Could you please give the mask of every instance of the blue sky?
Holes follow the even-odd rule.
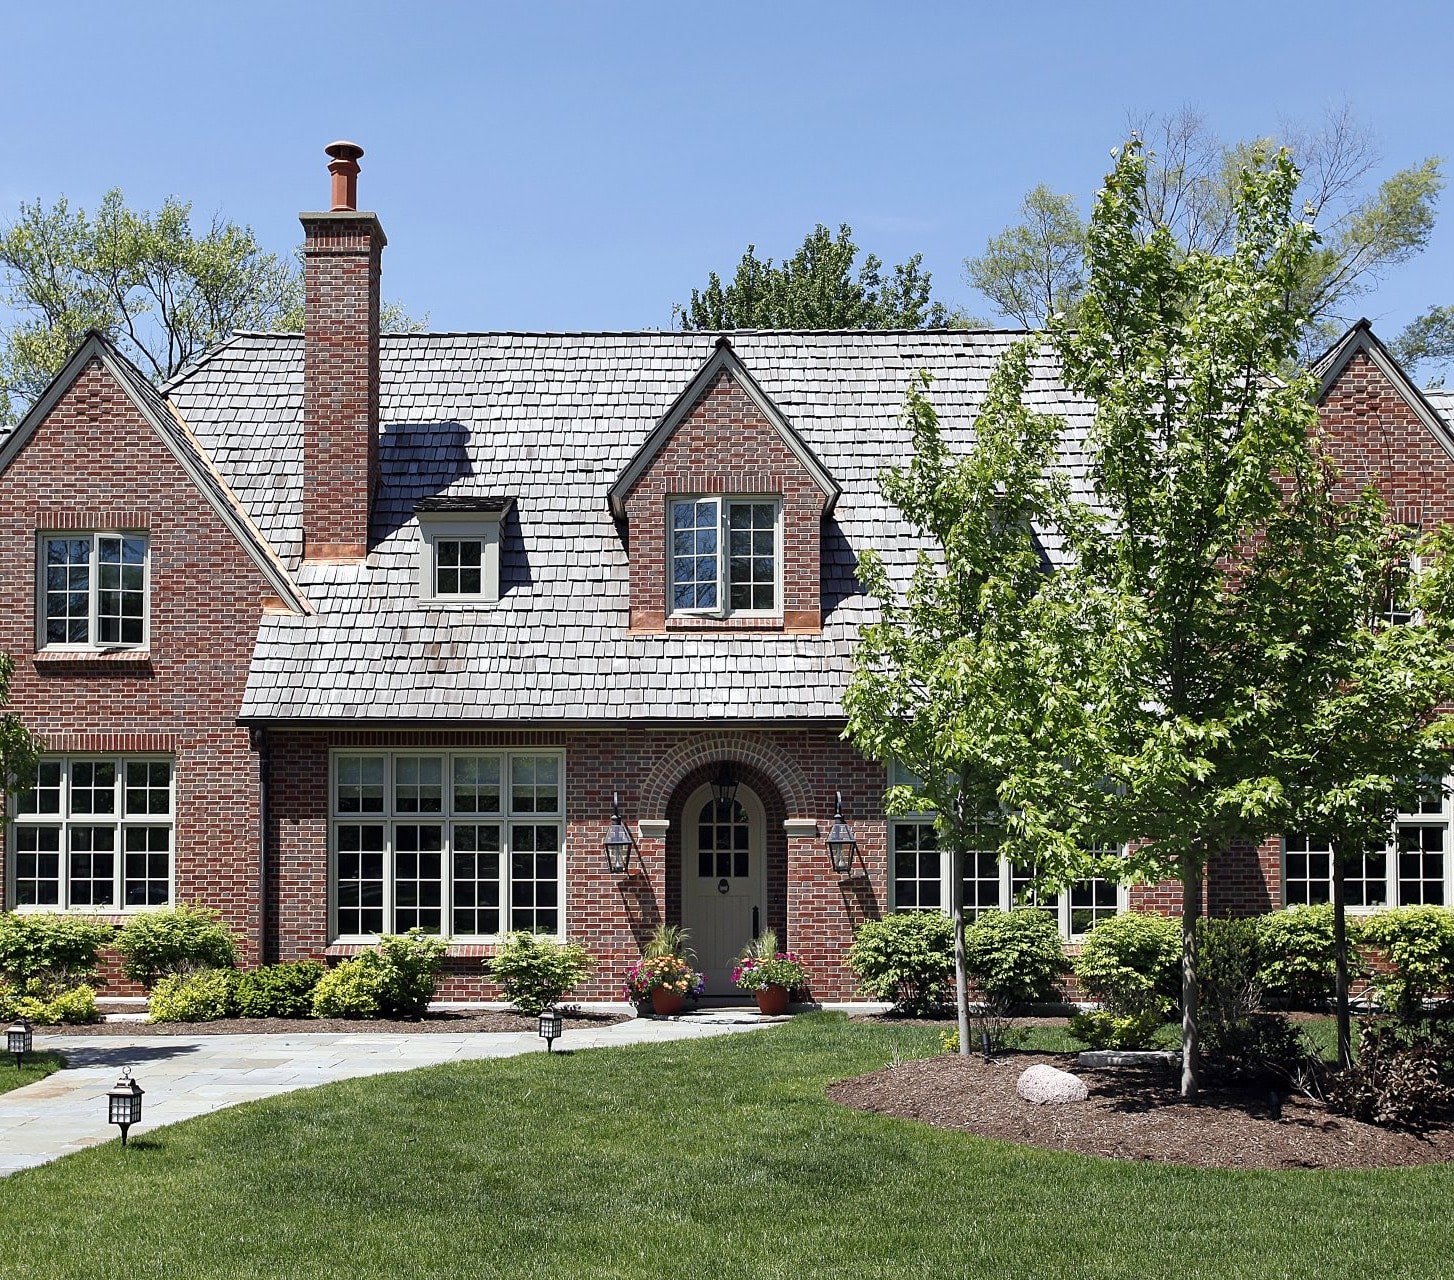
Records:
[[[66,197],[88,208],[112,185],[148,209],[172,193],[252,227],[268,248],[287,252],[299,239],[296,211],[322,206],[328,189],[322,145],[343,136],[365,147],[359,199],[386,227],[385,293],[440,329],[572,329],[662,327],[711,268],[729,274],[749,240],[773,258],[791,253],[815,222],[852,224],[857,242],[891,263],[922,251],[939,298],[988,314],[962,277],[961,261],[1014,218],[1024,192],[1041,180],[1088,203],[1129,115],[1197,106],[1224,136],[1257,135],[1346,104],[1378,136],[1386,173],[1432,154],[1453,154],[1445,93],[1454,9],[1446,3],[1056,3],[685,3],[349,3],[78,3],[13,6],[6,11],[6,110],[0,122],[0,219],[24,200]],[[1431,303],[1454,303],[1454,195],[1428,252],[1392,275],[1363,308],[1387,337]]]

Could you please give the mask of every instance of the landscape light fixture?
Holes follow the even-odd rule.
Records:
[[[610,823],[604,843],[608,864],[610,874],[621,875],[628,872],[633,843],[631,836],[621,820],[619,809],[619,793],[613,793],[612,810]]]
[[[835,812],[832,826],[826,841],[832,865],[835,872],[844,877],[851,874],[857,849],[856,840],[851,829],[843,819],[841,792],[835,792]]]
[[[141,1115],[143,1090],[131,1076],[131,1067],[125,1067],[117,1083],[107,1094],[109,1106],[109,1122],[120,1127],[122,1146],[126,1146],[128,1131],[131,1125],[139,1121]]]
[[[17,1069],[21,1067],[23,1056],[32,1051],[32,1028],[27,1022],[21,1020],[7,1028],[6,1036],[7,1042],[7,1052],[15,1056]]]
[[[735,799],[738,783],[734,769],[729,761],[723,760],[717,766],[711,784],[714,798],[718,806],[729,811]]]
[[[559,1009],[552,1007],[542,1011],[539,1016],[538,1033],[540,1037],[546,1041],[548,1053],[553,1051],[553,1041],[562,1034],[562,1016]]]

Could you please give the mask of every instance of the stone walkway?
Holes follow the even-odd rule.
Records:
[[[141,1027],[134,1038],[37,1035],[36,1047],[63,1053],[67,1068],[33,1084],[0,1095],[0,1177],[118,1137],[120,1132],[107,1122],[105,1096],[127,1066],[145,1092],[142,1121],[130,1129],[132,1135],[243,1102],[348,1078],[408,1070],[443,1063],[545,1052],[545,1043],[532,1033],[308,1034],[148,1036]],[[636,1019],[604,1026],[567,1027],[555,1044],[555,1052],[732,1034],[784,1021],[747,1013],[710,1012],[671,1020]]]

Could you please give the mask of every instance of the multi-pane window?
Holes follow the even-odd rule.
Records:
[[[485,545],[483,539],[440,538],[435,540],[435,583],[434,594],[436,598],[459,597],[478,597],[482,594]]]
[[[1444,785],[1436,781],[1425,782],[1406,810],[1398,815],[1386,848],[1349,859],[1344,868],[1345,900],[1352,907],[1443,905],[1451,901],[1451,801]],[[1331,901],[1332,853],[1328,846],[1302,834],[1289,834],[1283,840],[1283,870],[1284,900],[1288,905]]]
[[[43,535],[40,540],[40,642],[42,646],[134,647],[147,643],[148,539],[141,533],[67,533]]]
[[[174,818],[174,770],[170,759],[89,757],[45,757],[40,761],[33,787],[15,797],[11,829],[11,899],[17,907],[111,911],[167,905],[172,901]]]
[[[342,938],[367,937],[411,929],[462,937],[485,937],[520,929],[559,935],[563,924],[563,759],[558,753],[462,751],[446,752],[339,753],[334,756],[332,813],[335,935]]]
[[[675,499],[670,504],[670,608],[673,613],[725,614],[746,613],[771,614],[779,609],[780,509],[777,500],[768,498],[738,499],[716,497]]]
[[[698,876],[702,878],[744,878],[750,875],[750,827],[748,814],[741,804],[735,801],[725,804],[713,799],[704,806],[698,816]]]

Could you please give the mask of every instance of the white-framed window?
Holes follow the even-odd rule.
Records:
[[[1033,869],[1024,869],[999,856],[1000,833],[995,823],[986,821],[980,829],[979,847],[966,850],[961,891],[967,921],[987,911],[1029,906],[1044,910],[1054,918],[1063,936],[1079,937],[1127,907],[1125,888],[1100,877],[1074,882],[1066,891],[1047,893],[1035,890]],[[932,812],[889,818],[892,902],[895,910],[951,910],[950,855],[940,850]],[[893,785],[913,785],[912,777],[897,767],[890,772]]]
[[[1400,543],[1387,566],[1383,590],[1382,621],[1391,626],[1409,625],[1417,620],[1418,614],[1413,603],[1413,584],[1421,569],[1420,558],[1414,550],[1418,534],[1418,529],[1404,526]]]
[[[772,615],[781,612],[781,502],[775,497],[711,497],[673,497],[668,503],[669,547],[669,612],[676,615],[728,616],[745,614]]]
[[[63,532],[43,532],[38,539],[38,648],[141,648],[148,642],[149,538],[143,532]]]
[[[1454,902],[1454,846],[1451,840],[1454,818],[1449,785],[1433,779],[1424,781],[1407,810],[1398,814],[1385,849],[1350,860],[1344,869],[1345,901],[1352,908],[1418,905],[1445,905]],[[1286,905],[1329,902],[1332,895],[1332,851],[1328,846],[1296,832],[1283,837],[1283,898]]]
[[[330,833],[333,936],[346,941],[415,929],[462,938],[489,938],[520,929],[560,936],[564,927],[564,757],[561,752],[477,750],[336,751],[332,758]]]
[[[416,517],[421,537],[418,573],[419,599],[440,604],[494,603],[500,599],[500,561],[501,523],[513,505],[512,499],[426,500],[416,503]],[[448,502],[447,506],[436,506],[434,502]]]
[[[41,758],[33,787],[13,798],[10,828],[9,899],[16,908],[112,912],[170,905],[173,899],[174,843],[174,767],[169,757],[88,756]]]

